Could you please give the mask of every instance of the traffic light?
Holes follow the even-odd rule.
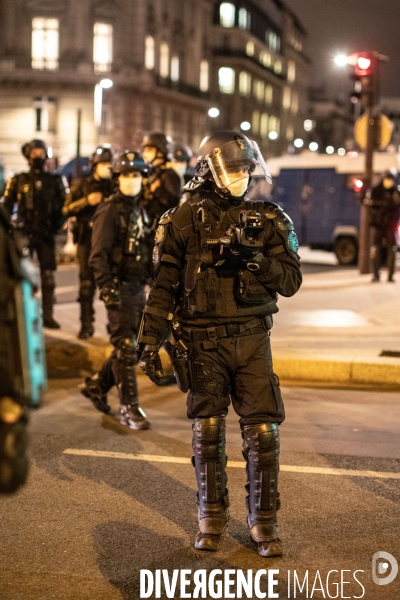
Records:
[[[376,61],[375,56],[371,53],[363,52],[361,53],[353,53],[348,56],[348,64],[354,68],[354,74],[351,78],[355,80],[355,90],[351,95],[351,99],[354,103],[360,100],[362,107],[366,107],[374,101],[375,83]]]

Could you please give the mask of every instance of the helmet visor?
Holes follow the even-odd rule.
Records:
[[[245,141],[238,136],[237,140],[224,144],[220,147],[216,148],[209,154],[205,158],[207,161],[216,184],[221,188],[226,188],[234,182],[253,176],[263,176],[270,184],[272,181],[267,166],[256,142],[252,141]]]

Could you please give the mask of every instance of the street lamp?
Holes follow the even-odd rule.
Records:
[[[303,147],[304,143],[304,141],[300,138],[296,138],[293,143],[294,143],[294,146],[299,149]]]
[[[218,108],[214,107],[213,107],[208,110],[208,116],[212,118],[216,118],[219,116],[220,112]]]
[[[335,64],[338,66],[342,67],[347,65],[348,63],[348,56],[344,54],[338,54],[334,59]]]
[[[330,145],[326,147],[326,153],[330,155],[334,153],[334,147]]]
[[[314,152],[318,150],[319,146],[317,142],[311,142],[309,145],[309,150]]]
[[[103,89],[110,89],[113,85],[113,81],[107,78],[106,79],[102,79],[99,83],[95,85],[94,92],[94,123],[96,127],[100,130],[102,122],[102,116],[103,94]]]
[[[240,124],[240,128],[245,131],[247,131],[251,129],[251,125],[248,121],[244,121]]]

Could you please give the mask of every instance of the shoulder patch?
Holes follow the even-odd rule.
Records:
[[[292,221],[288,215],[282,211],[276,216],[276,221],[278,228],[284,231],[287,230],[292,231],[294,230],[294,226]]]

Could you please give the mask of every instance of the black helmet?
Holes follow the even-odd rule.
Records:
[[[92,169],[98,164],[103,162],[107,163],[111,163],[112,159],[112,154],[110,146],[99,146],[92,155],[90,159],[90,166]]]
[[[193,153],[190,147],[189,146],[182,143],[174,143],[173,146],[173,155],[174,159],[178,162],[186,162],[188,163],[191,159],[193,155]]]
[[[235,174],[240,172],[245,173],[249,176],[253,176],[257,175],[264,176],[268,182],[271,182],[271,178],[263,157],[256,142],[252,141],[243,134],[235,131],[218,131],[202,140],[199,150],[199,157],[195,169],[195,177],[205,179],[210,173],[218,187],[225,188],[232,184],[235,179]]]
[[[141,172],[144,176],[148,174],[148,165],[144,161],[142,156],[140,153],[128,150],[125,150],[124,152],[117,154],[114,158],[112,163],[111,168],[112,173],[118,175],[122,173]]]
[[[163,133],[152,133],[143,137],[142,148],[148,147],[156,147],[157,151],[164,155],[167,160],[172,160],[172,141],[171,137],[166,135]]]
[[[29,156],[32,149],[36,148],[40,148],[44,150],[47,158],[48,154],[47,153],[47,147],[45,143],[41,140],[37,139],[30,140],[32,141],[26,143],[21,147],[21,151],[23,155],[26,159],[29,159]]]

